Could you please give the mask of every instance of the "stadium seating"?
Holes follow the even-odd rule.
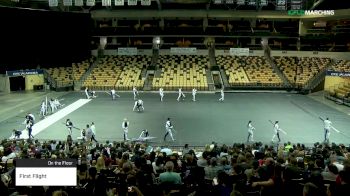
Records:
[[[79,81],[83,75],[88,69],[90,66],[95,60],[94,56],[89,59],[78,63],[74,63],[72,64],[73,78],[74,81]]]
[[[209,61],[208,56],[192,55],[160,55],[158,61],[158,63],[161,68],[162,73],[160,77],[155,77],[152,82],[153,90],[157,90],[161,87],[165,90],[176,90],[181,87],[184,90],[190,90],[195,87],[198,90],[208,90],[208,85],[206,75],[206,68],[208,67]]]
[[[88,87],[89,89],[98,90],[106,90],[111,89],[114,87],[117,80],[121,72],[122,67],[120,65],[119,67],[118,58],[113,56],[107,56],[103,58],[102,58],[97,66],[93,69],[91,73],[83,83],[83,87]]]
[[[60,87],[69,86],[73,85],[72,68],[73,67],[54,67],[56,68],[52,68],[46,69],[49,74],[50,74],[51,78],[53,78],[56,82],[57,83],[57,87]]]
[[[91,57],[90,59],[77,63],[72,63],[72,67],[58,67],[46,69],[47,71],[50,75],[56,82],[57,83],[57,87],[61,87],[70,86],[74,84],[74,81],[77,81],[81,79],[82,75],[86,72],[90,65],[94,62],[95,58]]]
[[[295,85],[296,81],[297,65],[297,61],[296,57],[274,57],[275,63],[284,74],[292,85]]]
[[[297,72],[296,83],[297,87],[304,87],[310,79],[311,79],[318,73],[326,67],[331,61],[331,59],[329,58],[303,57],[299,59],[299,60],[297,68]]]
[[[123,66],[124,67],[116,84],[116,89],[121,90],[131,90],[134,86],[139,89],[143,87],[144,85],[145,80],[144,79],[143,80],[141,75],[142,69],[147,67],[151,62],[151,56],[119,56],[119,60],[125,63]]]
[[[331,59],[329,58],[303,57],[299,58],[295,57],[274,57],[276,64],[281,70],[283,72],[290,82],[292,84],[299,88],[301,88],[305,86],[314,76],[325,68],[331,61]]]
[[[349,72],[350,72],[350,61],[344,60],[339,60],[336,64],[332,66],[332,68],[334,71]]]
[[[225,72],[228,77],[230,85],[235,86],[256,86],[260,85],[265,86],[282,86],[282,81],[277,74],[275,74],[271,66],[269,65],[264,57],[250,56],[246,57],[240,56],[217,56],[216,59],[217,64],[225,69]]]
[[[141,79],[141,74],[142,68],[150,64],[151,60],[151,57],[141,56],[108,56],[103,58],[97,66],[93,69],[91,73],[88,77],[84,82],[83,86],[95,90],[109,90],[113,88],[120,90],[130,90],[134,86],[141,88],[144,84],[144,80]]]

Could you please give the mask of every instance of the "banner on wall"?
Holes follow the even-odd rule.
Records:
[[[344,77],[350,77],[350,72],[344,72],[336,71],[328,70],[326,74],[327,76],[331,76]]]
[[[84,6],[84,4],[83,0],[74,0],[75,7],[76,6]]]
[[[137,48],[130,47],[128,48],[118,48],[118,55],[137,55],[138,51]]]
[[[111,6],[112,2],[111,4],[111,0],[102,0],[102,6]]]
[[[249,48],[230,48],[230,55],[237,56],[249,56]]]
[[[136,6],[137,4],[137,0],[128,0],[128,5],[131,6]]]
[[[16,76],[20,76],[31,75],[43,74],[43,70],[39,69],[33,69],[29,70],[18,70],[10,71],[6,71],[6,75],[10,77]]]
[[[115,6],[124,6],[124,0],[115,0]]]
[[[95,0],[87,0],[86,3],[87,6],[95,6]]]
[[[197,52],[197,48],[192,47],[190,48],[175,47],[171,47],[173,48],[170,48],[170,53],[175,54],[196,54]]]
[[[58,0],[49,0],[49,7],[57,7],[58,5]]]
[[[72,0],[64,0],[63,3],[64,6],[72,6],[73,2],[72,4]]]

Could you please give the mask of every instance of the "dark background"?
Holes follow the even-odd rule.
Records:
[[[24,9],[18,8],[14,8],[0,7],[0,72],[3,73],[7,70],[11,70],[31,68],[36,68],[38,64],[41,67],[68,66],[73,62],[81,61],[89,56],[90,52],[90,44],[91,38],[90,34],[92,27],[92,22],[90,14],[80,13],[70,13]]]

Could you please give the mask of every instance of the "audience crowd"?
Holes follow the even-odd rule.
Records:
[[[194,196],[198,195],[219,196],[271,196],[275,195],[292,196],[350,196],[350,147],[340,144],[315,143],[313,147],[306,147],[302,144],[294,144],[288,143],[277,145],[265,145],[260,143],[224,145],[220,146],[215,143],[201,147],[192,148],[187,145],[183,147],[159,147],[155,148],[146,144],[122,142],[87,143],[69,139],[65,141],[3,140],[0,144],[1,172],[0,195],[31,195],[35,196],[46,195],[62,196],[69,195],[99,196],[130,195],[142,196],[175,195]],[[17,159],[45,159],[43,158],[59,159],[70,158],[77,159],[77,187],[15,186],[15,167]]]

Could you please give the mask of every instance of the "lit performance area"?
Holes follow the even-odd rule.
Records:
[[[194,145],[204,145],[214,141],[220,144],[230,144],[247,141],[247,124],[250,119],[254,127],[254,140],[269,143],[274,133],[273,126],[269,121],[279,121],[279,125],[287,134],[280,133],[282,143],[286,142],[310,144],[324,141],[324,125],[320,118],[328,118],[332,121],[332,125],[341,132],[331,131],[330,142],[347,144],[349,140],[350,115],[303,95],[284,93],[225,93],[225,102],[219,102],[220,94],[197,94],[197,101],[193,102],[190,92],[185,92],[185,100],[178,102],[176,93],[166,93],[162,103],[157,93],[140,93],[139,97],[143,100],[145,111],[141,112],[133,111],[134,102],[132,92],[119,93],[121,97],[114,100],[107,94],[103,92],[97,92],[97,98],[71,111],[61,118],[51,123],[40,131],[33,129],[34,137],[38,139],[66,139],[68,132],[64,123],[67,118],[71,119],[75,127],[82,129],[92,122],[96,124],[96,140],[101,141],[123,141],[122,121],[126,117],[130,123],[129,128],[129,138],[138,138],[143,129],[147,129],[151,137],[157,137],[149,141],[161,145],[183,145],[187,143]],[[14,122],[19,117],[14,117],[0,123],[1,137],[10,137],[12,128],[23,127],[25,126]],[[167,118],[171,118],[174,129],[174,137],[176,141],[172,142],[168,136],[166,143],[162,140],[166,132],[165,125]],[[71,92],[61,97],[67,106],[83,97],[83,93]],[[39,110],[40,101],[35,108],[27,110],[35,114],[38,123],[39,116],[35,112]],[[79,130],[73,129],[72,139],[75,140],[81,135]]]

